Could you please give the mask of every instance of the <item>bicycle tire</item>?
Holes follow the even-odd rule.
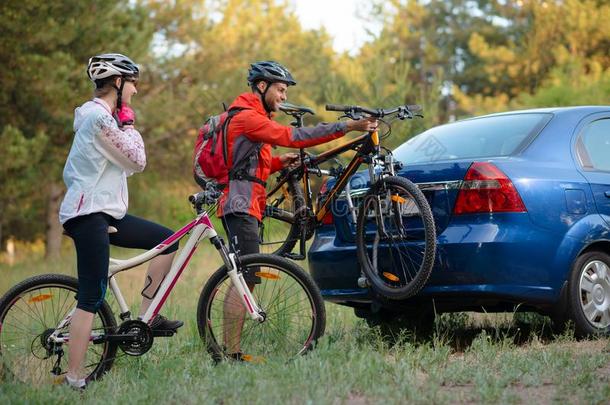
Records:
[[[395,176],[391,176],[380,180],[367,192],[360,206],[357,222],[357,233],[356,238],[358,258],[363,272],[373,289],[382,296],[395,300],[402,300],[417,294],[428,280],[434,264],[436,244],[436,231],[431,209],[425,197],[416,185],[407,179]],[[385,209],[388,213],[384,214]]]
[[[259,229],[259,234],[261,253],[266,254],[283,255],[291,253],[301,236],[300,224],[298,220],[298,215],[304,211],[305,203],[303,195],[303,191],[299,185],[298,181],[293,179],[287,182],[287,187],[280,192],[285,193],[280,196],[272,195],[267,198],[267,204]]]
[[[266,319],[261,323],[250,319],[237,296],[231,295],[232,285],[224,266],[217,270],[210,278],[203,289],[198,303],[197,320],[199,333],[206,345],[208,351],[216,362],[232,358],[231,353],[242,352],[240,360],[257,363],[272,360],[285,361],[305,353],[310,350],[324,333],[326,318],[324,303],[318,288],[310,277],[299,266],[287,259],[273,255],[253,254],[240,257],[241,269],[249,268],[255,270],[261,279],[261,283],[254,287],[252,292],[256,302],[266,313]]]
[[[59,323],[76,304],[76,294],[78,287],[78,280],[73,277],[57,274],[47,274],[33,277],[20,282],[8,291],[0,300],[0,344],[1,376],[15,381],[36,385],[55,383],[67,372],[67,354],[66,345],[58,345],[63,354],[60,358],[58,374],[50,373],[58,358],[58,354],[50,354],[48,349],[44,345],[49,343],[44,338],[45,334],[52,332]],[[97,344],[90,344],[87,350],[85,360],[86,382],[98,379],[112,367],[118,345],[108,342]],[[93,329],[114,332],[117,323],[108,304],[105,300],[94,316]]]

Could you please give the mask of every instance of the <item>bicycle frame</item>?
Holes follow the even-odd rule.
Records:
[[[300,177],[302,172],[307,207],[313,211],[313,204],[311,204],[311,191],[308,166],[315,167],[341,154],[350,150],[355,150],[357,153],[343,171],[329,192],[327,197],[315,213],[315,219],[316,223],[321,223],[324,216],[328,213],[330,206],[341,192],[349,186],[349,180],[353,174],[357,172],[360,167],[363,163],[369,163],[369,172],[371,176],[371,181],[374,181],[373,162],[373,158],[378,155],[379,147],[379,136],[377,131],[363,134],[344,145],[339,146],[322,153],[312,158],[308,164],[303,163],[298,167],[292,170],[277,183],[267,195],[269,197],[277,192],[288,180],[293,175]]]
[[[246,310],[252,319],[261,322],[265,320],[262,311],[255,301],[241,273],[237,271],[236,255],[229,252],[215,230],[207,213],[202,211],[193,221],[189,223],[152,249],[130,259],[116,259],[110,258],[109,267],[109,286],[116,298],[121,312],[119,316],[123,320],[130,319],[131,315],[127,304],[114,277],[117,273],[131,269],[152,259],[183,238],[190,232],[191,234],[171,268],[158,289],[149,307],[140,320],[148,324],[159,312],[183,271],[185,269],[202,239],[209,239],[221,256],[228,270],[228,274],[241,299]],[[59,331],[69,323],[74,312],[75,307],[60,323],[50,338],[57,343],[69,342],[69,336],[65,334],[60,335]],[[91,340],[95,340],[96,336],[92,334]]]

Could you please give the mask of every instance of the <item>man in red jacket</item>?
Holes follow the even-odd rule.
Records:
[[[271,114],[279,110],[280,104],[286,100],[288,86],[297,84],[288,69],[273,61],[264,61],[251,64],[248,75],[248,81],[252,91],[238,96],[228,109],[241,109],[230,121],[227,129],[228,167],[232,168],[234,162],[239,162],[240,170],[236,173],[230,174],[228,186],[223,191],[218,210],[218,216],[222,218],[230,241],[234,244],[236,236],[239,250],[242,255],[259,252],[258,229],[265,207],[266,194],[265,189],[266,181],[270,174],[297,161],[299,156],[294,152],[275,157],[271,155],[272,145],[299,148],[314,146],[339,138],[351,131],[370,131],[376,128],[378,122],[374,119],[351,120],[329,124],[322,123],[312,127],[296,128],[279,124],[271,119]],[[246,281],[256,281],[249,278],[245,275]]]
[[[266,194],[265,189],[266,181],[270,174],[298,161],[298,156],[295,152],[273,157],[271,151],[274,145],[286,147],[301,148],[317,145],[339,138],[351,131],[371,131],[377,127],[377,121],[373,119],[351,120],[329,124],[322,123],[312,127],[296,128],[279,124],[271,119],[272,113],[278,111],[281,103],[286,101],[288,86],[297,85],[288,69],[274,61],[253,62],[249,70],[247,79],[252,91],[238,96],[228,108],[241,110],[230,121],[226,131],[228,167],[235,172],[230,174],[228,186],[224,188],[217,214],[221,217],[230,242],[234,250],[239,250],[241,255],[259,253],[258,229],[265,207]],[[232,330],[225,330],[225,344],[228,353],[240,360],[239,336],[241,329],[241,321],[239,325],[233,325]],[[238,306],[225,305],[225,316],[242,319],[244,310]],[[261,280],[253,274],[244,274],[244,278],[251,289]],[[227,302],[238,302],[238,298],[227,296]]]

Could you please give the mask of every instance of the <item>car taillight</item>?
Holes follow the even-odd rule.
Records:
[[[518,192],[509,178],[493,164],[488,162],[474,162],[470,167],[467,172],[457,197],[453,213],[456,214],[489,213],[502,212],[525,212],[527,211]]]
[[[329,210],[324,216],[321,221],[323,225],[331,225],[334,223],[334,219],[332,214],[332,210]]]
[[[318,195],[317,204],[317,209],[319,210],[321,204],[325,201],[327,192],[328,192],[328,188],[327,184],[328,178],[324,179],[319,191]],[[326,212],[321,221],[323,225],[331,225],[335,222],[332,213],[332,205],[328,207],[328,211]]]

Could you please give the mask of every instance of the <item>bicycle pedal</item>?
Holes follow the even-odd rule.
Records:
[[[303,260],[307,257],[305,255],[292,253],[286,253],[282,255],[284,257],[293,260]]]
[[[153,336],[156,337],[171,337],[178,332],[176,331],[178,330],[153,330]]]

